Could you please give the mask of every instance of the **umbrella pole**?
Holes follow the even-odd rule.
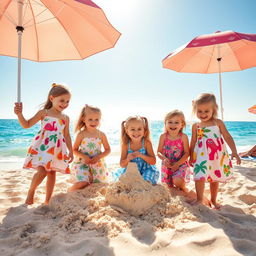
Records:
[[[18,24],[16,27],[16,28],[18,35],[18,68],[17,85],[17,102],[20,103],[21,101],[21,58],[22,40],[22,35],[24,28],[23,26],[22,28],[22,20],[23,4],[23,0],[19,1],[18,2]]]
[[[221,72],[221,62],[222,58],[220,56],[220,47],[218,44],[218,56],[217,61],[218,61],[219,77],[219,81],[220,93],[220,97],[221,113],[221,119],[224,120],[223,107],[222,91],[222,87]]]

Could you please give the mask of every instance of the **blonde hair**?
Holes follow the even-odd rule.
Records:
[[[97,107],[90,105],[86,104],[82,109],[81,111],[75,127],[75,132],[82,131],[86,129],[86,125],[84,121],[84,119],[89,112],[98,113],[100,114],[100,118],[101,116],[101,110]]]
[[[56,97],[66,94],[71,94],[69,89],[63,85],[59,84],[53,83],[51,88],[48,94],[47,101],[43,104],[41,105],[43,105],[43,109],[50,109],[52,107],[52,103],[50,99],[50,96]]]
[[[150,132],[147,118],[146,117],[136,116],[131,116],[126,119],[126,120],[121,123],[121,140],[122,144],[126,144],[128,143],[130,138],[129,137],[126,131],[129,125],[132,121],[138,121],[142,122],[145,131],[144,136],[144,137],[146,140],[150,140]]]
[[[186,125],[185,117],[183,112],[179,110],[175,109],[177,110],[170,111],[172,112],[167,113],[164,119],[164,122],[165,132],[167,132],[166,127],[166,122],[170,119],[176,116],[179,116],[181,118],[183,126],[182,127],[179,132],[183,132],[183,129]]]
[[[204,104],[207,103],[212,103],[213,109],[213,113],[212,117],[213,119],[217,119],[218,113],[218,106],[216,100],[216,98],[214,94],[206,93],[201,93],[196,99],[192,101],[192,105],[193,109],[192,108],[193,114],[196,114],[197,109],[198,105]]]

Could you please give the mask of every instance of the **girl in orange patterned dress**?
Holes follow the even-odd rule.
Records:
[[[34,201],[34,194],[36,189],[47,175],[45,204],[48,204],[54,188],[56,176],[56,171],[68,174],[70,173],[69,164],[73,159],[72,145],[69,130],[69,117],[65,115],[61,112],[68,107],[71,96],[70,91],[65,87],[61,85],[53,84],[43,109],[39,110],[31,119],[27,120],[24,117],[22,111],[22,103],[15,103],[14,111],[18,118],[19,122],[23,128],[29,128],[41,120],[41,130],[36,134],[28,151],[23,168],[28,169],[32,168],[37,170],[32,179],[31,183],[25,203],[31,205]]]

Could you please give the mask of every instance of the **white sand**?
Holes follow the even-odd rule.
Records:
[[[192,206],[187,203],[188,199],[174,189],[170,191],[164,186],[152,186],[141,179],[136,173],[136,168],[131,167],[128,175],[115,184],[95,184],[88,187],[83,190],[67,194],[66,190],[70,184],[66,182],[67,175],[58,174],[54,194],[49,206],[39,205],[44,201],[45,191],[45,182],[38,188],[35,199],[35,204],[29,207],[23,204],[34,171],[21,170],[6,168],[1,168],[0,207],[0,217],[2,221],[0,228],[0,256],[11,255],[88,255],[98,256],[129,255],[183,255],[219,255],[223,256],[250,255],[256,255],[256,164],[251,162],[244,162],[240,167],[235,167],[235,178],[226,184],[221,184],[218,198],[222,206],[221,210],[214,210],[204,206]],[[209,194],[209,187],[206,185],[206,194]],[[189,186],[191,190],[194,186],[192,181]],[[111,170],[118,166],[112,165]],[[195,195],[191,192],[191,196]]]

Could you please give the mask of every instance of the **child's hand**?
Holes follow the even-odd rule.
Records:
[[[90,163],[93,164],[97,164],[95,163],[99,162],[100,158],[99,156],[95,156],[91,158]]]
[[[241,163],[241,159],[239,155],[237,153],[235,154],[232,153],[231,158],[232,160],[235,156],[236,160],[236,162],[239,166]]]
[[[135,158],[134,153],[129,153],[127,156],[127,160],[129,161]]]
[[[168,168],[171,168],[171,164],[169,159],[165,158],[166,159],[163,159],[162,163],[164,163],[162,164]]]
[[[172,164],[171,167],[170,167],[173,172],[177,171],[179,167],[180,166],[176,164]]]
[[[73,161],[74,157],[73,152],[69,152],[68,158],[69,156],[69,162],[67,163],[71,163]]]
[[[14,112],[16,115],[21,114],[23,109],[22,102],[17,103],[19,102],[17,102],[15,103]]]
[[[132,153],[134,157],[134,158],[141,157],[141,153],[138,151],[136,151]]]
[[[192,168],[194,165],[194,161],[191,157],[189,160],[189,164]]]
[[[82,160],[84,160],[82,161],[86,164],[90,164],[91,162],[91,158],[89,156],[85,155],[84,155]]]

